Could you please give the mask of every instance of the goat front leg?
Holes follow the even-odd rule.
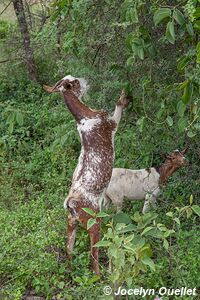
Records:
[[[68,217],[68,231],[67,248],[66,246],[67,250],[67,256],[70,260],[71,259],[71,255],[73,251],[76,237],[76,232],[77,222],[75,218],[70,214]]]
[[[99,220],[97,220],[97,223],[92,226],[88,231],[90,238],[91,254],[92,268],[94,272],[98,275],[100,275],[99,268],[99,249],[97,247],[93,247],[100,239],[100,225],[101,221]]]
[[[156,197],[152,194],[147,194],[145,197],[145,201],[142,212],[143,214],[147,213],[150,209],[152,206],[155,210],[156,206]]]
[[[114,113],[112,118],[114,119],[114,120],[117,124],[118,125],[121,119],[122,114],[123,110],[123,109],[127,107],[129,102],[129,98],[125,95],[124,89],[121,93],[120,97],[116,105]]]

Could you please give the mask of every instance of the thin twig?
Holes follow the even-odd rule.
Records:
[[[11,60],[7,59],[6,60],[0,61],[0,63],[5,63]]]

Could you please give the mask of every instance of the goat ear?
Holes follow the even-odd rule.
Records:
[[[187,153],[189,148],[189,146],[186,147],[186,148],[181,151],[182,156],[183,155]]]
[[[45,90],[50,93],[54,92],[58,92],[57,88],[48,86],[47,85],[43,85],[44,90]]]

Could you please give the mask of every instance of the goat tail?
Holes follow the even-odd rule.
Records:
[[[72,193],[71,194],[70,193],[66,199],[65,198],[64,205],[64,209],[68,210],[72,216],[73,218],[77,217],[77,203],[79,199],[80,199],[78,194]]]

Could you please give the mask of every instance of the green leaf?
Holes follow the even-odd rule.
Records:
[[[175,9],[173,13],[173,17],[179,25],[183,25],[185,23],[185,19],[184,16],[180,10],[176,9]]]
[[[93,247],[107,247],[111,245],[112,243],[108,241],[100,241],[96,243]]]
[[[142,132],[144,128],[144,125],[145,117],[142,117],[138,119],[136,123],[136,124],[139,128],[139,131]]]
[[[93,225],[97,223],[96,220],[97,219],[91,218],[90,218],[87,223],[87,230],[89,230]]]
[[[179,226],[180,224],[180,222],[179,218],[175,217],[174,220]]]
[[[170,217],[173,217],[173,212],[169,211],[171,212],[167,212],[166,215]]]
[[[8,116],[6,122],[7,124],[14,123],[15,115],[16,117],[16,112],[15,111],[11,111]]]
[[[200,218],[200,207],[197,205],[193,205],[192,208],[192,209]]]
[[[165,239],[164,238],[163,246],[167,251],[169,247],[169,242]]]
[[[173,21],[169,21],[167,24],[166,31],[166,37],[168,41],[172,44],[176,43],[175,42],[175,34],[174,27],[174,23]]]
[[[129,225],[125,226],[125,228],[118,230],[118,234],[121,234],[134,231],[136,230],[137,226],[133,224],[127,224]]]
[[[16,114],[16,120],[18,124],[18,125],[22,126],[24,122],[23,118],[23,114],[21,112],[17,111]]]
[[[106,217],[110,217],[110,215],[102,211],[102,212],[97,213],[96,216],[97,217],[102,218]]]
[[[154,14],[153,19],[154,23],[156,26],[164,19],[171,16],[171,10],[168,8],[159,8]]]
[[[190,218],[192,214],[192,210],[194,210],[190,207],[187,207],[186,210],[187,218]]]
[[[178,128],[180,132],[183,132],[187,126],[187,118],[183,117],[184,118],[180,118],[178,122]]]
[[[142,248],[145,244],[145,238],[144,238],[140,236],[135,236],[132,241],[133,247],[133,249],[138,249]]]
[[[155,271],[155,265],[152,259],[148,257],[146,257],[141,260],[143,264],[144,264],[150,267],[151,270]]]
[[[154,228],[151,226],[149,226],[145,228],[141,234],[141,236],[142,236]]]
[[[194,204],[193,203],[193,195],[191,193],[189,200],[190,205]]]
[[[187,25],[186,23],[186,27],[188,32],[190,36],[194,36],[194,34],[193,27],[191,22],[190,21]]]
[[[113,220],[117,223],[121,223],[128,224],[132,223],[132,221],[130,217],[126,214],[122,212],[117,213],[115,216],[114,214]]]
[[[190,130],[187,132],[187,136],[190,138],[194,138],[192,137],[196,136],[196,133]]]
[[[59,289],[63,289],[65,285],[65,282],[62,281],[58,283],[58,287]]]
[[[170,127],[173,125],[173,121],[172,117],[168,116],[166,119],[167,122]]]
[[[190,100],[192,98],[193,92],[193,85],[191,81],[187,81],[187,83],[184,89],[184,93],[182,97],[182,102],[185,104],[187,104]]]
[[[11,135],[13,132],[14,127],[14,123],[12,121],[9,125],[8,130]]]
[[[186,105],[182,102],[184,101],[179,101],[177,105],[177,110],[180,117],[183,117],[186,109]]]
[[[81,209],[90,215],[93,216],[95,216],[95,213],[92,209],[88,208],[83,208]]]
[[[142,61],[144,58],[144,49],[141,47],[139,47],[138,50],[138,56]]]

